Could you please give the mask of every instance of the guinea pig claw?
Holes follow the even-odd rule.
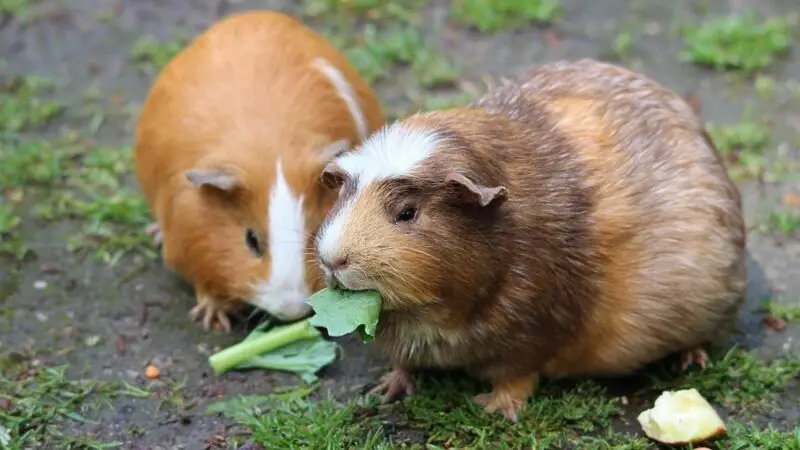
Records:
[[[148,235],[152,238],[153,245],[157,247],[161,246],[163,243],[163,234],[158,223],[155,222],[148,225],[145,230]]]
[[[386,404],[391,402],[398,398],[402,393],[408,396],[414,395],[414,385],[413,378],[408,370],[395,368],[389,373],[382,376],[378,385],[367,393],[369,395],[384,394],[381,399],[381,404]]]
[[[210,331],[215,323],[218,323],[224,332],[230,332],[232,328],[231,325],[230,320],[224,311],[215,307],[207,301],[203,301],[202,303],[199,302],[189,313],[192,320],[197,321],[202,318],[202,324],[205,331]]]
[[[478,404],[484,406],[484,411],[490,414],[500,411],[511,423],[517,423],[518,419],[517,413],[521,410],[524,405],[523,401],[511,397],[507,395],[497,394],[493,392],[481,394],[474,397],[474,401]]]
[[[698,364],[701,368],[701,369],[705,369],[709,358],[707,353],[704,349],[700,348],[695,348],[681,353],[681,367],[683,371],[686,371],[691,364],[694,363]]]

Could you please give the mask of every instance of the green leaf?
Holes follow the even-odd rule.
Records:
[[[350,291],[329,289],[325,288],[312,295],[306,302],[314,308],[315,314],[308,320],[313,326],[327,329],[329,336],[342,336],[357,331],[365,343],[374,337],[382,304],[382,299],[377,291]]]
[[[333,362],[337,356],[338,346],[335,342],[327,341],[320,337],[315,339],[298,341],[278,348],[270,352],[257,356],[252,357],[236,367],[238,369],[246,369],[259,368],[269,370],[276,370],[294,373],[298,375],[307,383],[314,383],[317,379],[316,372]]]

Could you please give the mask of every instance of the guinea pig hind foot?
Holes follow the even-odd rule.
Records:
[[[698,347],[690,350],[685,351],[680,354],[681,362],[681,367],[682,371],[686,371],[692,363],[697,363],[701,368],[705,370],[709,357],[706,351],[702,348]]]
[[[403,394],[410,396],[414,395],[414,383],[412,374],[406,369],[395,366],[392,371],[382,376],[377,386],[368,392],[368,395],[384,394],[381,399],[381,404],[386,404],[391,402],[398,398]]]
[[[512,379],[492,380],[492,392],[477,395],[473,400],[484,407],[485,412],[491,414],[497,412],[501,412],[511,423],[516,423],[519,411],[523,409],[528,400],[533,394],[539,382],[539,373],[533,373],[527,376]]]
[[[209,296],[203,295],[197,295],[197,304],[189,313],[190,318],[194,321],[202,320],[203,327],[206,331],[210,331],[212,326],[218,324],[226,333],[232,331],[231,323],[226,311],[220,306],[221,302]]]

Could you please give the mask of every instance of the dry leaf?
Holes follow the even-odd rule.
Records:
[[[786,207],[796,208],[800,207],[800,195],[789,192],[784,195],[783,199],[783,203]]]
[[[773,316],[769,316],[764,318],[763,322],[765,326],[775,331],[780,331],[784,330],[786,326],[786,322],[782,318]]]

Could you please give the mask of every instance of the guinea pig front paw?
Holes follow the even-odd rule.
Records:
[[[409,396],[414,395],[414,384],[413,377],[408,370],[396,367],[389,373],[383,375],[378,385],[367,393],[369,395],[382,394],[381,403],[386,404],[393,401],[402,394]]]
[[[145,231],[152,239],[153,245],[157,248],[162,246],[163,242],[163,234],[158,223],[154,222],[146,226]]]
[[[681,365],[682,371],[686,371],[693,362],[697,364],[702,368],[700,369],[705,369],[707,365],[709,357],[706,351],[702,348],[697,348],[693,349],[682,352],[680,356],[681,358]]]
[[[210,331],[213,326],[218,324],[227,334],[232,329],[230,320],[220,301],[212,297],[203,295],[197,296],[197,304],[189,313],[190,318],[194,321],[202,320],[203,327],[206,331]]]

